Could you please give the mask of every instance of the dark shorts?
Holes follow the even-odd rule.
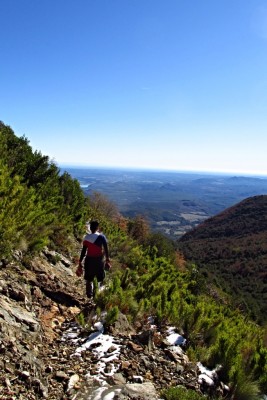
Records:
[[[85,272],[84,273],[84,279],[89,281],[93,281],[96,276],[98,282],[102,282],[104,280],[105,276],[104,266],[104,262],[102,257],[86,257],[85,259],[84,268]]]

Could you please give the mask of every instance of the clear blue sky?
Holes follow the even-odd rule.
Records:
[[[39,150],[58,164],[131,167],[184,170],[241,172],[267,175],[267,0],[52,0],[0,0],[1,29],[0,42],[0,120],[11,127],[18,136],[26,135],[34,150]]]

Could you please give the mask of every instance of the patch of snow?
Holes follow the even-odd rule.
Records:
[[[216,372],[217,370],[216,369],[212,370],[209,370],[205,367],[199,362],[198,361],[197,366],[198,368],[202,375],[203,374],[204,374],[210,377],[211,378],[213,378],[217,376],[217,372]]]
[[[99,321],[94,324],[94,328],[103,333],[104,331],[104,326],[102,322]]]
[[[76,339],[78,337],[78,333],[74,332],[70,332],[66,334],[66,338],[69,339]]]
[[[133,375],[133,380],[138,383],[143,383],[144,382],[144,378],[141,376],[137,375]]]
[[[179,346],[171,346],[170,349],[172,352],[182,356],[184,353],[181,347]]]
[[[199,384],[200,383],[204,381],[210,386],[213,386],[215,381],[218,379],[217,371],[221,368],[221,365],[219,365],[214,369],[213,370],[209,370],[205,367],[199,362],[197,364],[198,370],[199,368],[200,374],[198,380]],[[228,389],[228,388],[225,384],[224,387],[227,391]]]
[[[88,400],[90,399],[97,400],[113,400],[117,394],[121,392],[121,389],[111,389],[104,386],[96,389],[94,391]]]
[[[221,381],[222,388],[227,391],[229,392],[230,391],[230,387],[222,382]],[[267,400],[267,396],[266,399]]]
[[[77,324],[71,326],[63,335],[62,340],[70,340],[74,343],[80,343],[71,357],[81,358],[81,353],[89,349],[94,355],[97,360],[96,366],[97,370],[93,371],[92,377],[89,371],[85,376],[88,378],[93,377],[95,381],[97,381],[100,387],[96,389],[88,399],[99,400],[113,400],[118,392],[111,388],[106,386],[106,377],[111,376],[118,370],[119,364],[115,362],[119,357],[121,346],[113,336],[104,333],[104,328],[103,323],[99,321],[96,316],[93,328],[96,330],[90,334],[86,340],[82,343],[79,334],[80,330]],[[176,332],[177,327],[169,327],[166,332],[166,339],[170,345],[171,352],[181,355],[185,354],[180,346],[184,345],[186,341],[184,337]],[[200,384],[205,382],[208,386],[214,386],[218,377],[217,372],[221,366],[216,367],[214,370],[210,370],[205,367],[198,361],[197,365],[199,372],[198,381]],[[135,375],[133,378],[135,382],[143,383],[144,379],[142,376]],[[151,316],[147,320],[151,327],[156,328],[153,317]],[[267,400],[267,396],[265,394],[261,400]],[[226,390],[230,389],[221,382]],[[73,376],[74,383],[76,380],[76,376]],[[73,382],[69,385],[72,386]]]
[[[120,368],[112,363],[118,358],[120,351],[121,345],[115,344],[112,336],[103,333],[104,329],[103,324],[97,321],[94,326],[99,331],[92,332],[86,340],[81,346],[77,347],[75,351],[71,356],[81,358],[81,353],[87,350],[92,346],[91,352],[97,357],[98,361],[96,365],[97,367],[97,372],[98,376],[94,375],[94,379],[103,384],[106,376],[111,376]],[[113,352],[108,353],[108,350],[112,347]],[[107,364],[109,364],[109,368],[108,373],[106,370]],[[90,371],[86,375],[88,378],[90,375]],[[111,394],[108,395],[111,396]]]
[[[150,329],[156,330],[157,328],[157,327],[154,322],[155,322],[154,319],[155,318],[151,316],[150,315],[147,319],[148,324],[150,324]]]
[[[166,338],[167,341],[172,345],[184,345],[186,341],[186,339],[181,335],[174,332],[172,333],[170,333]]]
[[[204,374],[200,374],[198,378],[198,382],[201,384],[204,380],[209,386],[213,386],[214,384],[214,382],[208,375]]]
[[[119,350],[117,350],[116,353],[113,354],[108,357],[101,357],[101,361],[103,361],[105,363],[111,363],[109,362],[116,360],[117,358],[118,353],[119,355]]]
[[[89,348],[92,344],[99,344],[99,346],[95,348],[94,349],[95,352],[99,353],[99,357],[103,356],[106,351],[110,348],[113,343],[113,337],[109,335],[104,334],[99,331],[90,334],[86,342],[81,346],[76,349],[76,352],[80,353],[85,350]]]

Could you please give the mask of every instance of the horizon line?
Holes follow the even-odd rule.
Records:
[[[256,172],[230,171],[226,171],[220,170],[222,171],[198,170],[176,169],[158,168],[154,167],[120,166],[109,166],[101,165],[103,166],[95,165],[78,164],[66,163],[57,163],[60,169],[68,168],[79,169],[110,170],[117,170],[132,171],[147,172],[178,173],[193,174],[228,175],[233,175],[237,176],[238,175],[244,177],[244,176],[255,177],[267,177],[267,173],[260,172]]]

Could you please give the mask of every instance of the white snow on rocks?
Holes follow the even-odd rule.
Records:
[[[117,393],[115,388],[107,387],[106,378],[113,375],[118,371],[119,365],[116,361],[119,357],[122,345],[118,344],[118,339],[115,340],[113,336],[104,333],[104,327],[101,321],[96,321],[93,327],[94,331],[88,336],[84,343],[78,346],[71,357],[76,357],[81,358],[83,352],[89,350],[96,359],[96,369],[91,376],[90,371],[88,371],[85,376],[89,379],[92,378],[99,383],[99,387],[94,390],[94,395],[89,399],[98,400],[113,400]],[[166,340],[170,346],[170,350],[174,353],[187,358],[181,346],[186,343],[186,339],[181,335],[176,332],[177,327],[169,327],[166,332]],[[218,381],[218,376],[217,372],[221,367],[221,365],[210,371],[199,362],[197,365],[199,373],[198,376],[198,382],[213,387]],[[70,340],[74,343],[80,344],[79,334],[80,328],[74,324],[64,334],[62,340]],[[145,378],[137,375],[133,377],[136,383],[143,384]],[[148,320],[151,330],[156,330],[157,328],[151,316]],[[71,388],[76,382],[77,376],[73,377],[74,382],[69,383]],[[221,383],[226,390],[230,390],[227,386]],[[267,400],[265,396],[262,400]]]
[[[180,346],[185,344],[186,343],[186,339],[181,335],[175,332],[176,327],[169,327],[167,331],[167,336],[166,338],[170,345]]]

